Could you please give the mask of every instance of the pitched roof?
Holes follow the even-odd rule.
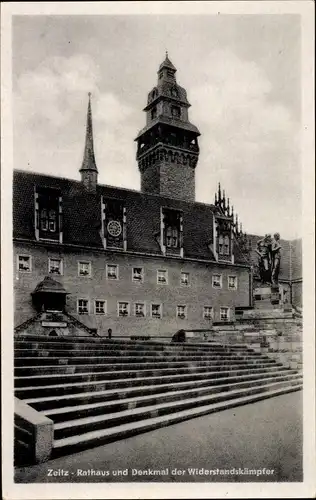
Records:
[[[33,294],[42,293],[58,293],[67,294],[66,290],[65,289],[61,283],[53,279],[49,276],[46,276],[36,287],[33,293]]]
[[[193,203],[111,186],[97,185],[96,193],[88,193],[81,182],[52,176],[22,171],[14,171],[13,200],[13,231],[14,237],[35,240],[34,215],[34,196],[35,188],[42,187],[51,187],[59,190],[62,197],[63,211],[63,243],[68,244],[83,245],[103,249],[103,243],[101,237],[101,195],[106,199],[117,199],[123,201],[127,211],[127,236],[128,250],[138,252],[147,252],[153,254],[161,255],[161,250],[157,241],[157,234],[160,234],[160,213],[161,207],[177,209],[182,211],[184,222],[183,238],[184,250],[186,257],[214,260],[214,255],[208,247],[209,241],[213,240],[213,214],[216,210],[214,206],[201,203]]]
[[[161,63],[159,67],[159,72],[162,68],[166,67],[173,70],[173,71],[177,71],[177,70],[173,64],[170,60],[168,56],[168,54],[166,51],[166,56],[164,61]]]

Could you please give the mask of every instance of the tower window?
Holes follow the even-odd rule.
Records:
[[[178,91],[174,86],[171,90],[171,95],[174,97],[178,97]]]
[[[173,77],[174,76],[174,72],[171,70],[167,70],[167,74],[169,77]]]
[[[157,116],[157,109],[155,106],[153,109],[152,107],[151,114],[151,119],[155,119]]]
[[[176,106],[171,106],[171,113],[174,118],[180,118],[181,112],[181,111],[180,107]]]

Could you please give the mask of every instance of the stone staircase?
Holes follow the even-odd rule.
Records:
[[[302,373],[298,370],[284,367],[281,363],[249,348],[244,344],[224,345],[218,342],[177,344],[151,340],[139,341],[86,337],[51,338],[28,335],[21,335],[15,337],[15,396],[40,413],[53,421],[53,432],[52,457],[73,452],[195,417],[302,389]]]

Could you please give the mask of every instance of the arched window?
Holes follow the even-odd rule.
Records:
[[[175,248],[178,247],[179,239],[179,232],[177,227],[173,226],[168,226],[166,232],[166,246],[169,247]]]
[[[172,88],[171,89],[171,95],[174,97],[178,97],[178,90],[174,87]]]

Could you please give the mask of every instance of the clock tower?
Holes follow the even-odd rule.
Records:
[[[165,59],[159,67],[157,84],[149,93],[146,107],[143,109],[146,113],[146,125],[139,133],[135,140],[137,144],[137,153],[136,157],[141,175],[141,191],[157,194],[171,198],[176,198],[188,201],[195,201],[195,168],[197,164],[199,153],[198,138],[200,131],[189,121],[188,110],[190,104],[187,99],[186,90],[179,85],[176,80],[176,69],[166,53]]]

